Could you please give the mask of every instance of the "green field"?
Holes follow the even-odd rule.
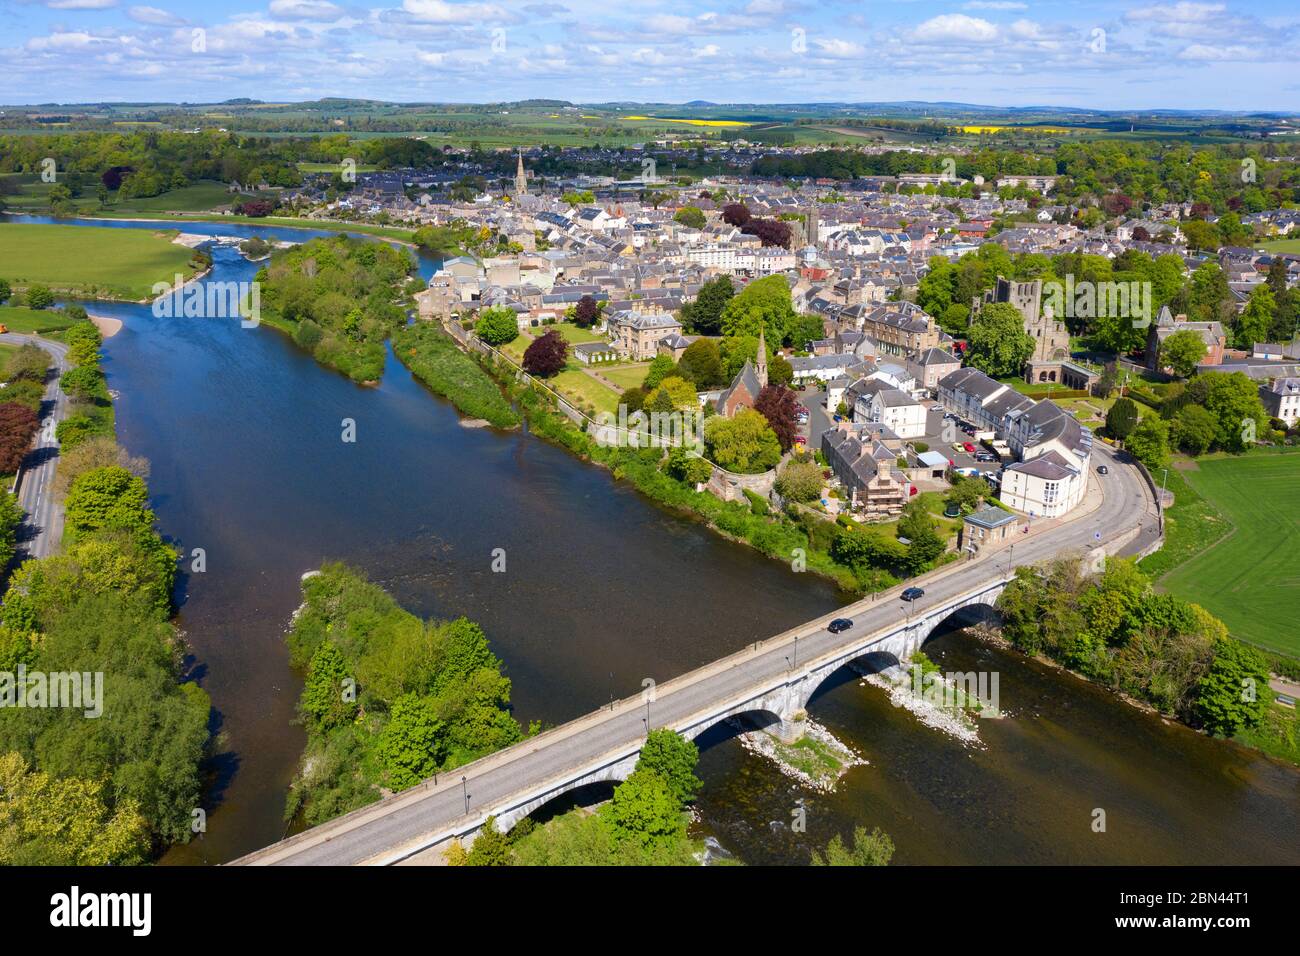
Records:
[[[0,275],[16,289],[42,283],[57,293],[81,297],[143,300],[152,296],[151,286],[160,281],[171,282],[176,274],[193,275],[192,250],[171,242],[171,233],[60,225],[0,223]]]
[[[1291,253],[1300,253],[1300,238],[1291,238],[1260,243],[1260,247],[1270,252]]]
[[[1232,525],[1232,530],[1216,543],[1175,568],[1160,580],[1161,589],[1200,604],[1224,621],[1235,638],[1293,655],[1300,654],[1300,631],[1293,616],[1300,598],[1300,567],[1295,558],[1300,539],[1300,514],[1295,507],[1300,484],[1300,452],[1288,451],[1257,451],[1244,456],[1200,459],[1197,469],[1182,474],[1195,491],[1212,503]]]
[[[648,364],[617,366],[602,366],[598,370],[603,377],[613,382],[624,390],[640,386],[644,380],[649,368]]]
[[[53,309],[35,310],[25,307],[0,306],[0,323],[11,332],[38,334],[64,330],[72,326],[77,321],[66,316],[62,311]]]
[[[71,203],[77,214],[114,217],[126,217],[165,212],[203,212],[250,198],[256,198],[254,194],[231,194],[226,184],[209,180],[203,180],[191,185],[171,190],[156,196],[114,200],[104,207],[92,191],[72,198]],[[50,210],[48,195],[50,185],[29,174],[5,174],[5,178],[18,189],[14,194],[3,197],[11,212],[30,214],[48,214]]]

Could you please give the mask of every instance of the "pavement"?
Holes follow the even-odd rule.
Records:
[[[1109,476],[1092,475],[1089,498],[1069,519],[1037,523],[1015,542],[1014,550],[992,550],[905,583],[925,587],[925,596],[910,605],[898,600],[901,586],[836,610],[816,620],[776,636],[754,635],[754,643],[734,655],[657,685],[653,704],[631,697],[566,724],[236,861],[245,865],[339,865],[398,862],[430,846],[440,834],[470,831],[487,811],[551,782],[570,779],[575,768],[598,766],[639,748],[648,728],[690,726],[694,717],[713,712],[719,701],[744,698],[753,688],[789,681],[792,654],[797,667],[810,668],[820,659],[833,660],[849,643],[896,624],[907,615],[974,590],[1010,572],[1013,566],[1036,564],[1067,554],[1080,554],[1099,545],[1124,546],[1153,512],[1152,494],[1137,468],[1119,461],[1110,447],[1097,443],[1096,456],[1111,466]],[[839,635],[826,632],[826,624],[835,617],[851,617],[854,626]]]
[[[68,346],[61,343],[31,335],[15,333],[1,333],[0,342],[11,345],[35,344],[50,354],[54,367],[54,375],[48,380],[41,412],[41,423],[33,447],[24,460],[18,478],[18,500],[26,515],[19,537],[20,559],[45,557],[57,550],[62,539],[64,516],[63,504],[55,500],[53,482],[59,454],[59,445],[54,436],[55,427],[67,416],[70,402],[58,384],[58,378],[72,367],[67,359]]]

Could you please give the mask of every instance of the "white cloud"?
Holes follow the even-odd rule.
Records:
[[[1241,45],[1214,46],[1199,44],[1192,44],[1181,51],[1178,55],[1180,59],[1198,61],[1232,61],[1251,60],[1257,57],[1251,48]]]
[[[963,5],[963,9],[1003,11],[1023,10],[1028,9],[1028,4],[1014,0],[972,0]]]
[[[343,10],[334,4],[323,0],[271,0],[269,10],[273,15],[292,19],[327,20],[338,20],[343,14]]]
[[[1128,11],[1125,15],[1125,20],[1136,21],[1181,22],[1202,22],[1221,14],[1227,9],[1223,3],[1203,3],[1184,1],[1169,5],[1158,4]]]
[[[865,50],[859,43],[837,39],[814,39],[814,44],[822,54],[829,58],[840,59],[853,59],[865,55]]]
[[[464,23],[493,20],[502,20],[507,18],[505,10],[501,7],[494,4],[464,3],[453,3],[442,0],[403,0],[403,9],[417,20],[438,23]]]
[[[185,24],[185,20],[167,11],[151,6],[131,6],[126,14],[131,19],[142,24],[162,26],[175,26]]]
[[[998,28],[989,21],[960,14],[944,14],[932,18],[918,25],[912,33],[913,38],[922,42],[965,42],[986,43],[995,40],[998,35]]]
[[[46,6],[52,9],[65,10],[83,10],[106,9],[115,7],[117,0],[47,0]]]

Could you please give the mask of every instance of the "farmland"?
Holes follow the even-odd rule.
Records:
[[[171,233],[58,225],[0,223],[0,275],[18,290],[34,284],[44,284],[56,293],[80,297],[137,300],[150,298],[153,284],[162,281],[171,282],[176,274],[193,275],[192,251],[171,241]]]
[[[1293,655],[1300,654],[1300,635],[1291,616],[1300,596],[1300,576],[1292,559],[1300,539],[1300,519],[1295,510],[1295,494],[1300,485],[1300,453],[1289,451],[1257,451],[1245,456],[1204,458],[1182,476],[1194,490],[1219,510],[1232,529],[1217,542],[1167,573],[1159,582],[1162,589],[1200,604],[1223,620],[1235,637],[1258,645]]]

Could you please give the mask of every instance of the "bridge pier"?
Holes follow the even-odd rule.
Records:
[[[806,715],[804,711],[800,710],[790,717],[782,715],[779,722],[765,729],[780,742],[787,745],[792,744],[805,736],[806,730]]]

